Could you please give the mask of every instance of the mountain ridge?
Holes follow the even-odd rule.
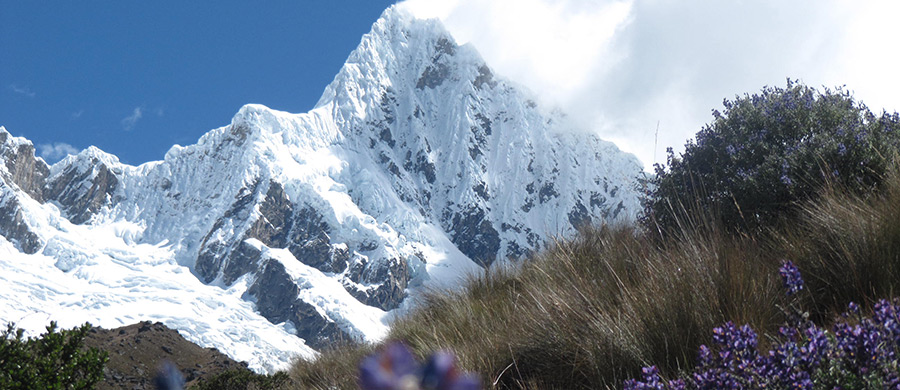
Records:
[[[422,289],[453,287],[467,273],[542,249],[548,236],[572,234],[580,224],[628,221],[638,212],[640,162],[593,134],[573,130],[563,113],[545,110],[516,85],[494,74],[471,45],[459,46],[437,20],[418,20],[401,6],[392,6],[382,15],[326,89],[316,107],[308,113],[292,114],[253,104],[243,106],[228,125],[209,131],[193,145],[171,147],[164,159],[134,167],[120,163],[116,157],[92,147],[50,166],[35,156],[30,142],[0,131],[5,168],[1,170],[3,201],[0,205],[0,249],[16,256],[5,265],[24,274],[30,270],[15,261],[33,261],[62,280],[76,279],[118,299],[129,299],[127,288],[145,292],[149,308],[153,292],[167,296],[180,287],[197,293],[184,306],[221,294],[229,297],[222,307],[196,308],[198,316],[232,306],[271,337],[248,348],[237,345],[247,333],[222,332],[213,340],[200,332],[221,328],[211,320],[120,306],[122,313],[93,316],[103,322],[148,316],[178,330],[192,341],[226,343],[217,347],[233,357],[250,356],[250,367],[265,372],[290,359],[268,357],[264,349],[292,334],[304,341],[285,343],[279,351],[306,354],[340,340],[373,341],[385,336],[390,317],[409,308]],[[133,287],[125,287],[108,273],[123,266]],[[25,313],[7,302],[0,303],[3,319]],[[40,281],[16,281],[21,294],[40,289]],[[43,313],[65,312],[64,305],[50,297]],[[166,271],[178,274],[180,283],[165,280]],[[145,271],[162,279],[147,279]],[[175,302],[165,310],[178,310]]]

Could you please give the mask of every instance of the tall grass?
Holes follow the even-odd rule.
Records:
[[[791,227],[783,229],[779,237],[779,246],[783,248],[787,257],[794,259],[802,271],[811,292],[812,306],[816,310],[812,314],[820,318],[846,309],[848,302],[856,302],[868,306],[878,299],[897,296],[900,285],[900,170],[894,169],[888,174],[882,191],[860,196],[853,196],[832,187],[821,201],[804,205],[797,222]]]
[[[727,321],[750,325],[762,334],[775,334],[784,317],[778,306],[786,304],[778,269],[785,258],[794,261],[808,281],[807,306],[817,319],[827,321],[851,301],[866,302],[895,295],[900,280],[900,179],[894,173],[881,193],[854,197],[835,190],[827,192],[819,201],[803,206],[800,216],[775,229],[752,235],[727,233],[710,217],[685,225],[680,235],[657,239],[630,227],[585,228],[574,240],[560,240],[550,249],[522,262],[496,267],[468,281],[465,290],[427,293],[421,306],[394,323],[389,338],[402,340],[421,356],[439,349],[454,350],[463,369],[480,373],[487,388],[508,389],[536,389],[621,388],[624,379],[639,376],[641,366],[657,365],[664,376],[673,376],[694,365],[699,344],[710,343],[712,328]],[[373,350],[371,346],[356,346],[326,352],[314,362],[299,362],[290,373],[298,388],[356,388],[356,368],[361,357]],[[762,349],[766,347],[766,337],[760,337]]]

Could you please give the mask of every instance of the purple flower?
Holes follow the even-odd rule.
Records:
[[[472,375],[461,373],[456,366],[455,356],[451,353],[442,351],[436,353],[431,356],[425,366],[421,380],[421,389],[462,390],[476,390],[481,388],[479,380]]]
[[[160,367],[154,379],[155,388],[159,390],[180,390],[184,389],[184,385],[185,383],[184,378],[179,369],[170,361],[164,361]]]
[[[419,366],[411,352],[401,343],[395,342],[389,344],[380,352],[363,359],[359,367],[359,387],[366,390],[391,390],[408,388],[407,383],[416,383]]]
[[[642,373],[643,381],[638,381],[633,379],[625,381],[624,388],[626,390],[664,390],[666,389],[658,374],[658,370],[656,366],[651,366],[642,368]]]
[[[808,321],[790,322],[778,330],[779,337],[772,340],[771,349],[764,354],[757,353],[757,335],[748,325],[737,327],[732,321],[713,330],[713,348],[700,346],[697,366],[682,380],[662,382],[655,367],[644,367],[641,380],[632,379],[625,382],[625,390],[689,389],[788,389],[841,388],[847,384],[858,384],[864,388],[900,389],[900,369],[900,298],[893,301],[881,300],[874,305],[871,316],[863,316],[860,306],[851,303],[848,310],[829,332]],[[802,280],[796,267],[790,262],[785,262],[781,268],[786,287],[795,292],[802,288]]]
[[[790,296],[798,292],[803,289],[803,279],[797,267],[790,261],[785,261],[779,270],[783,280],[784,287],[789,291],[786,293]]]
[[[713,365],[713,357],[712,353],[709,348],[705,345],[701,345],[699,348],[699,367],[709,367]]]
[[[788,186],[790,186],[794,183],[793,182],[786,174],[783,174],[780,178],[781,182],[784,184]]]
[[[364,390],[477,390],[482,388],[478,378],[468,373],[463,373],[458,369],[454,355],[448,352],[438,352],[431,356],[425,366],[421,367],[407,347],[401,343],[395,342],[389,344],[381,351],[362,360],[359,367],[359,387]]]

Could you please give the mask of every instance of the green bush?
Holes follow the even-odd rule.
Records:
[[[51,322],[46,332],[37,338],[25,338],[21,329],[16,330],[11,323],[0,337],[0,389],[90,389],[103,379],[103,368],[108,359],[107,354],[94,348],[84,349],[84,339],[92,325],[86,324],[77,328],[57,332],[57,323]]]
[[[692,223],[700,212],[721,218],[726,227],[744,231],[769,226],[780,218],[793,215],[799,203],[812,199],[829,183],[843,187],[853,193],[863,193],[879,186],[886,170],[900,143],[900,117],[897,113],[875,116],[864,104],[855,101],[849,92],[841,88],[821,92],[788,79],[786,88],[766,87],[758,94],[739,96],[733,101],[724,100],[724,112],[713,111],[714,120],[686,144],[685,152],[677,158],[670,148],[666,168],[657,164],[651,192],[644,202],[644,221],[646,226],[664,233]]]
[[[284,388],[290,383],[290,379],[286,373],[280,372],[270,375],[257,374],[248,370],[228,370],[202,382],[191,388],[197,390],[241,390],[264,389],[279,389]]]

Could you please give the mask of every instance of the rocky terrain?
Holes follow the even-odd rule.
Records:
[[[92,328],[85,340],[86,346],[100,349],[108,352],[109,360],[104,371],[105,379],[97,388],[101,389],[115,389],[150,390],[155,389],[153,379],[164,362],[169,362],[175,365],[182,373],[186,382],[186,388],[225,371],[232,370],[249,370],[246,363],[239,363],[214,348],[202,348],[188,341],[177,332],[160,323],[144,322],[114,329]]]

